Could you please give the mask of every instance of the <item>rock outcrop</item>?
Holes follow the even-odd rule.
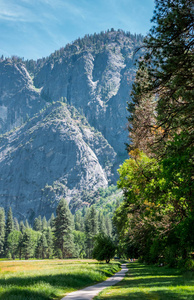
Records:
[[[46,102],[40,95],[41,90],[34,87],[32,79],[23,63],[17,63],[8,59],[0,62],[0,134],[4,133],[13,129],[19,126],[29,118],[33,117],[35,113],[36,113],[45,106]]]
[[[111,167],[113,166],[116,154],[113,149],[107,142],[100,132],[90,127],[87,121],[73,108],[66,104],[60,103],[56,103],[51,105],[47,108],[11,134],[3,136],[0,141],[0,168],[1,172],[0,185],[0,206],[7,207],[12,206],[15,215],[20,219],[26,217],[30,220],[39,214],[49,216],[53,212],[62,196],[69,200],[84,189],[91,190],[95,190],[101,187],[106,187],[112,175]]]
[[[143,37],[126,34],[122,31],[112,31],[98,35],[87,36],[57,51],[46,58],[35,61],[23,61],[19,58],[0,60],[0,201],[0,206],[7,208],[11,206],[18,219],[31,219],[40,214],[48,216],[54,211],[61,197],[65,197],[69,200],[79,198],[83,191],[96,190],[101,187],[105,187],[110,183],[115,183],[118,177],[117,169],[127,156],[125,145],[127,141],[126,119],[127,113],[126,108],[135,74],[134,57],[134,51],[141,43]]]

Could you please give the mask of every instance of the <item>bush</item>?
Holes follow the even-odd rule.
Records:
[[[105,235],[105,234],[100,233],[95,237],[95,241],[94,248],[92,254],[93,258],[94,258],[100,261],[106,260],[106,263],[109,263],[111,258],[113,258],[114,257],[116,248],[113,242],[110,237]]]
[[[194,260],[190,258],[191,259],[187,259],[184,265],[185,269],[187,270],[194,271]]]

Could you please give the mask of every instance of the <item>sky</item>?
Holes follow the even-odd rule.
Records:
[[[16,55],[25,59],[36,59],[48,56],[55,51],[74,41],[79,37],[82,38],[86,34],[98,33],[113,28],[116,30],[119,29],[133,33],[140,33],[146,36],[151,26],[150,19],[152,18],[154,7],[154,0],[0,0],[0,56],[10,57]]]

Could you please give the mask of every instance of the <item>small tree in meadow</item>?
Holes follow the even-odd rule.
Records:
[[[94,248],[92,254],[93,258],[98,259],[96,260],[101,261],[105,260],[107,264],[108,263],[110,262],[110,259],[114,257],[116,248],[112,240],[109,236],[107,236],[102,233],[99,233],[95,238]]]

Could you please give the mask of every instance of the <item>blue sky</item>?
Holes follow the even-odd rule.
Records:
[[[8,56],[17,55],[26,59],[35,59],[50,55],[53,52],[78,38],[88,34],[98,33],[112,28],[117,29],[121,29],[135,33],[139,33],[146,34],[151,26],[150,20],[152,16],[154,8],[154,0],[0,0],[0,55]]]

